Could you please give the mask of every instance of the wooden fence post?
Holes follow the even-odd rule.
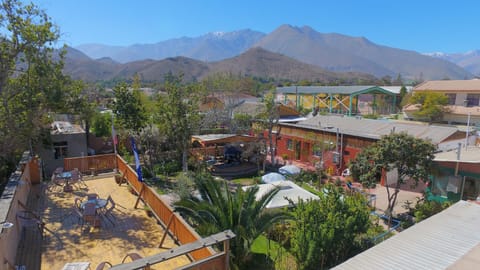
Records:
[[[145,184],[143,183],[142,182],[142,187],[138,195],[138,197],[135,204],[134,208],[137,209],[138,204],[141,198],[141,197],[143,194],[145,188]]]

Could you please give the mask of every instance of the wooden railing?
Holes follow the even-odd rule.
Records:
[[[87,173],[94,173],[112,171],[115,167],[115,154],[107,154],[103,155],[87,156],[82,157],[72,158],[64,158],[64,169],[68,171],[77,168],[84,174]]]
[[[166,229],[170,235],[182,245],[194,242],[202,239],[189,224],[186,223],[182,217],[178,214],[166,203],[161,199],[155,190],[148,186],[143,182],[138,181],[138,176],[135,170],[129,166],[125,160],[118,155],[110,154],[102,155],[74,158],[69,158],[64,160],[64,166],[65,170],[70,170],[77,168],[84,173],[89,173],[94,169],[97,171],[118,169],[118,172],[121,173],[128,183],[135,191],[139,197],[145,204],[149,206],[153,213]],[[225,264],[218,263],[221,257],[225,262],[226,255],[214,257],[216,259],[208,260],[215,252],[211,247],[200,248],[189,253],[190,257],[196,261],[201,261],[193,269],[213,269],[209,266],[215,266],[215,269],[221,270],[226,268]],[[218,265],[225,266],[217,269]]]
[[[163,226],[169,230],[172,236],[182,244],[190,243],[202,239],[183,219],[180,215],[174,212],[174,210],[159,197],[156,191],[146,185],[145,183],[138,181],[138,176],[134,169],[129,166],[120,156],[117,156],[118,171],[122,173],[129,184],[137,193],[142,201],[149,206],[156,216],[163,224]],[[196,261],[201,260],[213,255],[214,251],[208,248],[203,248],[198,250],[197,250],[190,253],[191,257]]]

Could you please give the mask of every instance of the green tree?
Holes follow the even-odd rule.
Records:
[[[309,269],[328,269],[344,261],[359,252],[365,248],[364,242],[366,234],[371,225],[370,218],[370,211],[363,197],[359,194],[352,196],[348,196],[343,193],[343,189],[332,186],[326,186],[325,192],[321,193],[319,200],[300,201],[295,207],[293,211],[294,221],[291,227],[291,252],[296,258],[298,269],[304,270]]]
[[[116,119],[122,127],[136,133],[140,132],[141,129],[146,126],[148,120],[147,115],[140,98],[140,94],[138,89],[130,90],[126,83],[120,83],[113,89],[115,97],[114,108],[113,110],[116,116]]]
[[[111,124],[112,126],[111,119],[111,115],[109,114],[96,112],[93,118],[93,131],[96,137],[107,137],[111,136]]]
[[[192,196],[177,203],[175,208],[191,221],[201,235],[205,236],[230,229],[236,234],[236,237],[230,241],[231,258],[231,262],[234,267],[242,267],[250,258],[250,247],[255,239],[277,222],[288,219],[289,215],[281,211],[264,211],[266,206],[278,191],[276,188],[270,191],[257,200],[255,195],[258,191],[257,185],[245,191],[240,188],[234,193],[230,192],[227,183],[214,180],[212,176],[207,173],[195,175],[194,181],[201,196],[201,200]]]
[[[420,110],[414,113],[414,116],[419,118],[428,120],[430,122],[441,120],[443,115],[446,110],[444,106],[448,104],[448,98],[445,94],[431,91],[423,91],[413,94],[410,98],[409,103],[414,104],[421,104]]]
[[[397,179],[390,180],[385,185],[387,193],[388,205],[386,210],[386,214],[391,217],[401,185],[405,183],[408,179],[412,179],[415,184],[427,178],[429,173],[436,148],[432,143],[423,139],[419,139],[405,133],[392,133],[381,138],[381,139],[358,154],[356,158],[351,164],[351,170],[354,176],[365,185],[370,186],[378,182],[381,178],[382,172],[397,171]]]
[[[271,162],[272,166],[276,165],[276,161],[275,157],[276,153],[276,146],[275,142],[273,138],[274,134],[274,129],[278,127],[280,115],[279,116],[278,106],[275,101],[275,90],[272,90],[266,94],[264,98],[264,104],[265,106],[263,111],[261,112],[260,117],[262,127],[267,130],[267,138],[269,147]],[[277,131],[276,136],[281,135]]]
[[[59,37],[59,31],[45,12],[33,4],[24,4],[20,1],[14,0],[2,0],[0,4],[0,104],[0,161],[0,166],[3,180],[9,169],[11,164],[15,164],[16,160],[21,152],[41,142],[41,136],[48,122],[52,120],[49,116],[51,112],[66,111],[66,98],[69,94],[69,88],[72,82],[62,74],[64,50],[55,50],[54,46]]]
[[[407,104],[409,98],[410,97],[406,98],[408,96],[408,92],[406,87],[402,85],[402,86],[399,93],[399,98],[397,100],[397,107],[401,109],[403,106]]]
[[[157,113],[159,126],[162,131],[167,135],[168,141],[172,143],[177,151],[182,154],[182,171],[188,172],[188,151],[191,145],[191,135],[198,130],[199,119],[198,106],[198,94],[202,89],[201,85],[197,84],[186,86],[181,84],[182,77],[171,76],[166,77],[164,86],[166,94],[159,96],[158,105],[159,110]]]

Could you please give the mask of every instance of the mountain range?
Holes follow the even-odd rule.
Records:
[[[425,55],[442,59],[454,63],[470,72],[476,76],[480,76],[480,50],[474,50],[469,52],[461,53],[443,53],[439,52],[433,53],[425,53]]]
[[[131,78],[138,73],[142,81],[149,82],[161,82],[168,73],[178,74],[182,73],[185,81],[196,81],[217,73],[227,73],[264,78],[284,79],[294,81],[306,80],[327,83],[333,83],[354,84],[360,82],[373,84],[377,79],[369,74],[354,72],[345,72],[341,73],[328,71],[323,69],[261,48],[255,47],[235,57],[209,63],[181,56],[171,57],[161,60],[146,60],[121,63],[114,61],[110,58],[92,59],[74,48],[67,48],[67,55],[64,68],[65,72],[74,78],[89,81],[95,81]]]
[[[370,74],[379,78],[386,76],[394,78],[400,74],[405,80],[454,79],[472,78],[473,74],[446,58],[441,59],[411,51],[388,47],[376,44],[363,37],[354,37],[333,33],[326,34],[317,32],[309,26],[298,27],[283,25],[268,34],[246,29],[232,32],[215,32],[193,38],[185,37],[168,40],[153,44],[137,44],[125,47],[96,44],[83,45],[75,48],[86,54],[82,56],[71,47],[67,56],[66,71],[75,77],[90,80],[99,80],[124,76],[137,72],[146,80],[158,80],[158,76],[170,72],[181,71],[191,79],[198,79],[214,72],[229,72],[295,80],[301,79],[310,80],[323,79],[335,77],[344,79],[348,77],[362,75],[362,80],[369,77],[364,74]]]

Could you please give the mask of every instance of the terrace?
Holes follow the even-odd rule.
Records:
[[[107,167],[116,166],[123,174],[126,184],[117,184],[113,173],[106,173],[95,176],[84,176],[84,185],[75,185],[72,192],[67,192],[61,187],[45,182],[36,183],[35,174],[38,162],[34,159],[26,157],[3,194],[0,206],[0,221],[10,222],[14,224],[12,228],[0,229],[0,253],[4,259],[0,263],[0,269],[14,269],[19,266],[25,266],[21,269],[63,269],[64,265],[71,262],[90,262],[90,269],[94,269],[102,262],[106,261],[113,265],[112,269],[162,269],[228,269],[228,239],[235,236],[229,232],[203,239],[151,189],[145,184],[137,180],[135,172],[119,156],[106,155],[65,160],[65,169],[82,168],[92,168],[92,162],[102,171],[107,171]],[[85,199],[86,193],[96,193],[101,198],[111,197],[115,203],[112,221],[101,219],[98,227],[82,223],[75,211],[75,198]],[[38,227],[24,226],[19,220],[18,214],[26,211],[34,213],[44,224],[43,236]],[[226,252],[217,252],[208,246],[223,242]],[[125,256],[130,253],[138,254],[143,258],[134,260]],[[147,205],[155,215],[150,218],[142,206]],[[129,191],[134,189],[136,196]]]

